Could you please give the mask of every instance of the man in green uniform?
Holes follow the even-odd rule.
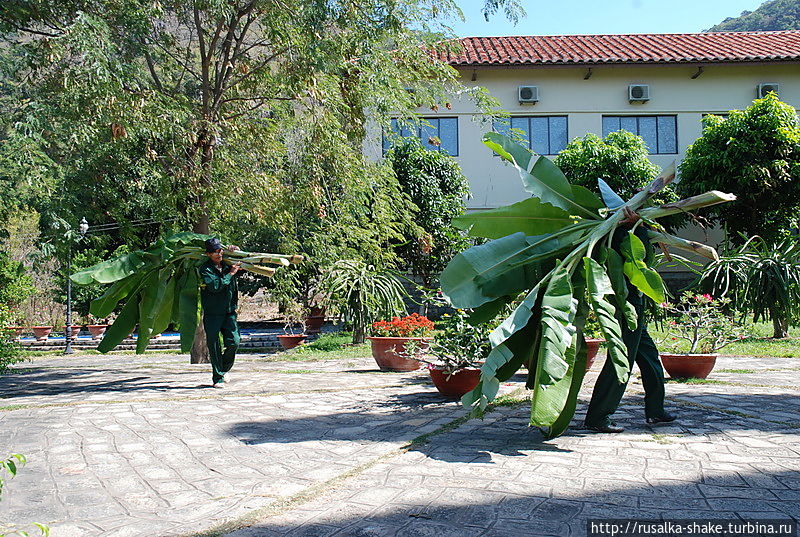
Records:
[[[210,259],[199,268],[201,280],[201,300],[204,313],[203,320],[212,367],[212,383],[214,388],[224,387],[226,373],[232,368],[240,340],[240,336],[236,318],[238,302],[238,288],[236,276],[240,270],[239,264],[229,265],[222,262],[222,244],[216,237],[205,241],[206,254]],[[222,337],[222,346],[220,340],[220,333]]]
[[[677,417],[664,411],[664,375],[657,348],[647,330],[644,312],[644,298],[639,290],[629,283],[627,300],[636,309],[638,326],[635,330],[630,330],[625,321],[621,319],[622,337],[628,351],[629,368],[635,361],[640,370],[645,394],[645,410],[646,422],[650,425],[674,421]],[[628,384],[619,382],[611,360],[607,359],[596,381],[584,422],[586,428],[597,432],[608,433],[619,433],[625,429],[615,425],[609,417],[617,410]],[[627,236],[631,225],[640,218],[634,213],[630,213],[612,239],[612,247],[619,252],[622,240]],[[648,259],[652,257],[652,246],[643,227],[639,225],[634,233],[646,246]]]

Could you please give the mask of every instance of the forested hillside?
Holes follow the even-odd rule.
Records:
[[[705,31],[711,32],[750,31],[783,30],[800,30],[800,0],[771,0],[764,3],[754,11],[744,11],[739,17],[727,19]]]

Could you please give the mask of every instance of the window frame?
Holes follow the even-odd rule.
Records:
[[[655,149],[646,143],[649,155],[675,155],[679,154],[679,147],[677,114],[603,114],[601,117],[601,130],[603,138],[611,132],[615,132],[619,130],[631,131],[621,127],[621,122],[623,118],[635,118],[637,125],[637,132],[632,133],[641,137],[640,118],[652,118],[656,121],[655,136]],[[675,144],[674,151],[667,151],[663,152],[659,151],[659,127],[658,129],[659,118],[671,118],[673,121],[673,128]],[[620,128],[605,133],[604,123],[607,118],[616,118],[620,123]]]
[[[405,125],[401,128],[398,123],[399,118],[392,118],[390,121],[390,131],[402,138],[410,137],[414,137],[418,139],[426,150],[437,151],[442,152],[453,157],[458,157],[460,153],[459,122],[459,117],[456,115],[452,116],[437,116],[433,117],[423,116],[420,117],[420,123],[416,125]],[[430,126],[436,130],[435,137],[442,141],[441,132],[441,119],[450,119],[454,120],[455,129],[455,153],[450,153],[441,142],[439,146],[431,147],[422,137],[423,129],[429,128],[422,121],[427,122]],[[391,147],[391,142],[384,130],[382,138],[382,153],[384,157]],[[407,130],[407,134],[403,133]]]
[[[569,144],[569,114],[550,114],[546,115],[511,115],[507,117],[499,118],[494,118],[492,122],[492,132],[503,133],[496,128],[499,121],[508,121],[507,130],[512,129],[512,120],[517,119],[526,119],[528,122],[528,133],[527,148],[539,155],[550,156],[555,156]],[[532,119],[547,119],[548,126],[547,146],[548,152],[544,153],[539,153],[534,150],[533,145],[533,140],[531,122]],[[552,152],[551,139],[550,134],[551,128],[550,119],[563,119],[565,128],[564,147],[555,152]]]

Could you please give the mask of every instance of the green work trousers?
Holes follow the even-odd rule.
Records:
[[[203,320],[212,368],[212,382],[215,384],[224,378],[225,373],[229,371],[233,366],[236,352],[240,342],[240,336],[235,312],[224,315],[211,315],[205,313]]]
[[[645,416],[649,418],[664,416],[664,374],[656,345],[644,325],[632,331],[622,322],[622,337],[627,348],[630,368],[635,361],[640,370],[645,393]],[[628,384],[619,382],[611,360],[607,358],[595,384],[585,420],[585,425],[592,427],[608,425],[612,414],[617,410]],[[636,308],[640,318],[642,314],[641,308]]]

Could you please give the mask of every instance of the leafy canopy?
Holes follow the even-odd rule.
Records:
[[[678,186],[678,193],[682,196],[696,195],[707,190],[717,189],[736,193],[739,203],[718,206],[710,211],[711,216],[725,226],[732,241],[739,242],[742,236],[758,235],[768,240],[779,237],[796,224],[800,199],[800,128],[794,108],[771,94],[756,101],[744,111],[734,110],[725,118],[711,115],[705,117],[703,135],[688,148],[686,156],[680,165],[681,181]]]

